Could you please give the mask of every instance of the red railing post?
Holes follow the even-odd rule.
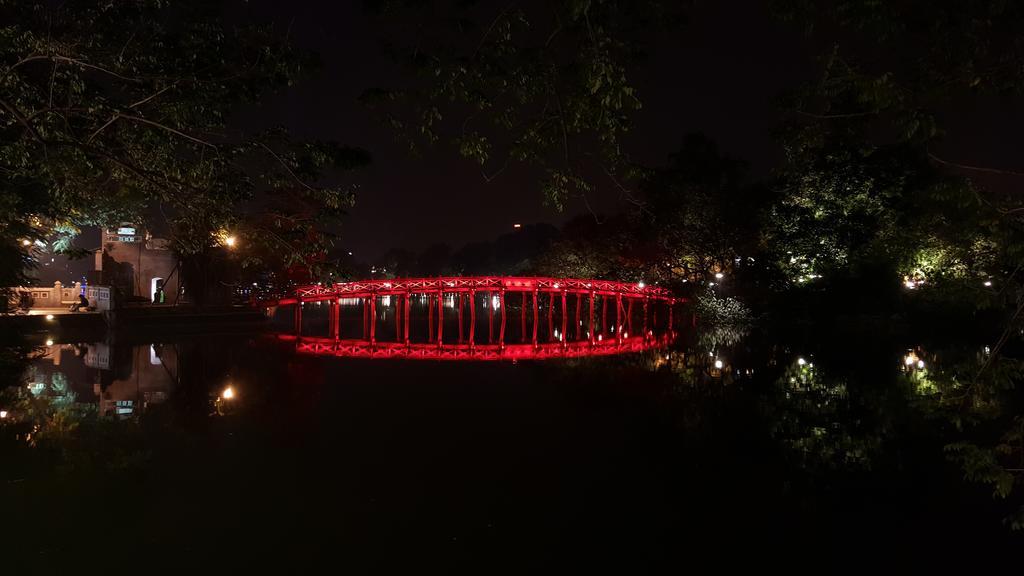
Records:
[[[368,305],[367,300],[364,296],[361,300],[362,310],[362,333],[361,338],[365,340],[368,335]]]
[[[505,333],[507,312],[506,314],[505,288],[501,288],[499,295],[499,307],[501,311],[500,327],[499,332],[499,344],[502,350],[505,348]]]
[[[339,299],[332,298],[331,303],[331,335],[334,340],[340,339],[340,303]]]
[[[626,320],[627,328],[627,333],[634,333],[632,322],[633,316],[633,308],[635,299],[630,297],[631,298],[627,298],[628,303],[627,316],[627,322]]]
[[[645,296],[643,304],[643,337],[646,342],[648,335],[648,303],[649,298]]]
[[[469,342],[472,349],[475,345],[475,290],[470,288],[468,301],[469,301],[470,318],[469,331]]]
[[[411,293],[407,291],[403,298],[404,302],[404,341],[407,346],[410,342],[410,328],[409,324],[410,320],[410,310],[411,304],[410,299]]]
[[[588,323],[589,339],[591,344],[594,344],[595,340],[595,316],[594,303],[595,293],[591,290],[589,301],[589,319]]]
[[[402,312],[402,295],[394,295],[394,310],[395,332],[395,342],[402,342],[402,332],[401,328],[403,315]]]
[[[440,347],[443,343],[443,304],[444,306],[443,290],[439,290],[437,295],[438,303],[438,314],[437,343]]]
[[[535,289],[533,293],[533,328],[532,343],[536,348],[538,341],[538,324],[539,326],[538,317],[538,302],[539,290]]]

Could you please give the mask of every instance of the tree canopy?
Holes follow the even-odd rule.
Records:
[[[178,2],[155,0],[92,2],[74,0],[58,4],[4,0],[0,2],[0,222],[3,260],[29,262],[23,243],[48,243],[56,233],[55,249],[66,250],[81,226],[103,226],[125,221],[147,220],[171,231],[176,250],[185,257],[209,249],[219,231],[238,229],[253,243],[273,243],[275,252],[301,262],[310,253],[322,252],[325,239],[319,232],[325,220],[339,215],[354,201],[350,186],[321,180],[326,170],[361,166],[369,161],[367,153],[327,142],[295,142],[281,129],[252,135],[231,127],[230,116],[237,106],[289,85],[315,62],[294,49],[285,35],[268,26],[227,24],[217,3],[189,0]],[[17,282],[21,267],[2,266],[3,286]],[[290,197],[282,211],[278,195]]]

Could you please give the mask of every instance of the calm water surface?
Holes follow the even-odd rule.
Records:
[[[1003,523],[1015,501],[993,498],[991,485],[964,481],[964,469],[948,455],[958,429],[927,407],[941,358],[920,344],[861,335],[769,338],[765,334],[692,329],[670,348],[606,357],[520,362],[462,362],[356,359],[296,354],[296,345],[265,334],[106,336],[101,342],[42,342],[17,394],[7,396],[10,410],[22,418],[4,423],[2,491],[5,561],[42,567],[111,565],[137,557],[239,564],[282,562],[290,573],[331,558],[336,571],[375,572],[472,569],[483,573],[602,568],[621,573],[676,572],[695,563],[777,565],[834,571],[884,560],[918,568],[962,561],[997,562],[1019,550],[1020,538]]]

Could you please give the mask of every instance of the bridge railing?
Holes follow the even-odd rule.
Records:
[[[372,295],[396,295],[410,293],[444,292],[451,293],[482,291],[530,292],[535,291],[592,294],[604,296],[644,297],[661,300],[675,300],[671,292],[663,287],[645,285],[642,281],[634,283],[602,280],[569,278],[484,276],[486,277],[446,277],[368,280],[297,287],[294,292],[296,298],[302,301],[312,301],[337,297],[360,297]]]

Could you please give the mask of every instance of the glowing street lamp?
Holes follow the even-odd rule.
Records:
[[[4,410],[0,410],[0,419],[6,419],[8,416],[8,411]]]
[[[31,245],[32,243],[31,241],[27,239],[23,239],[21,242],[22,246],[27,247]]]
[[[224,240],[225,245],[230,248],[232,248],[236,246],[237,240],[235,236],[230,236],[229,234]]]
[[[235,393],[232,386],[228,386],[222,391],[221,398],[226,400],[230,400],[235,397]]]

